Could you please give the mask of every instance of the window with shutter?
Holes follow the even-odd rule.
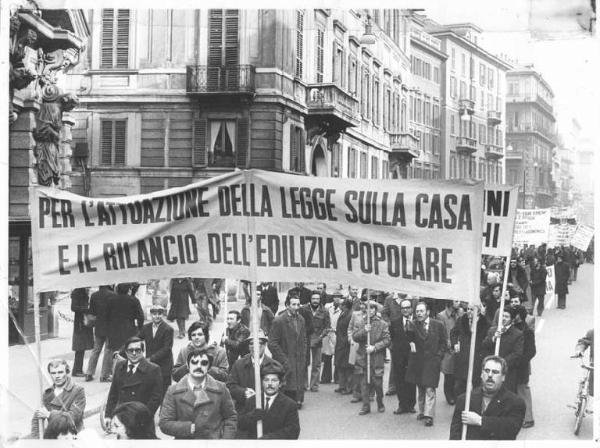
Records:
[[[102,16],[101,49],[100,68],[129,68],[129,38],[130,16],[130,10],[126,9],[102,9]]]
[[[238,134],[237,149],[236,160],[237,158],[237,167],[244,170],[247,166],[247,160],[249,141],[249,120],[246,118],[240,118],[237,123],[238,128],[237,129]]]
[[[377,179],[378,177],[378,159],[374,156],[372,156],[371,159],[371,178],[373,179]]]
[[[203,118],[196,118],[194,121],[193,146],[193,162],[194,166],[207,166],[207,159],[206,155],[207,151],[206,144],[207,124],[207,120]]]
[[[385,161],[382,161],[382,178],[384,179],[388,179],[389,177],[389,163],[387,160],[383,160]]]
[[[335,143],[332,148],[331,165],[331,177],[340,177],[341,147],[339,143]]]
[[[211,9],[209,12],[209,35],[207,65],[207,87],[209,91],[234,90],[239,86],[239,10],[235,9],[219,10],[221,9]]]
[[[305,137],[303,128],[297,126],[296,131],[296,140],[298,148],[298,172],[304,173],[306,169],[305,162],[305,151],[306,153],[305,144]]]
[[[296,13],[296,63],[295,76],[301,80],[303,76],[303,55],[304,33],[304,11],[298,10]]]
[[[367,154],[361,151],[360,156],[360,178],[362,179],[366,179],[367,177],[367,162],[368,164]]]
[[[316,64],[316,83],[323,83],[324,47],[324,32],[321,28],[317,28],[317,41],[316,39],[317,44],[316,55],[317,59]]]
[[[355,178],[356,176],[356,167],[357,159],[356,150],[353,148],[349,147],[348,150],[348,178]]]
[[[296,141],[296,137],[295,126],[292,124],[290,124],[290,168],[291,171],[298,171],[298,153]]]
[[[118,166],[124,166],[126,162],[127,121],[128,120],[101,120],[100,161],[101,165]]]

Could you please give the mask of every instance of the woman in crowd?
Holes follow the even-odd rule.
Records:
[[[43,437],[45,439],[60,439],[71,440],[76,439],[77,429],[72,417],[66,412],[61,412],[52,415],[49,419]]]
[[[117,435],[117,439],[133,439],[137,440],[152,439],[157,439],[155,431],[155,426],[153,416],[145,405],[139,402],[133,401],[122,404],[116,408],[111,424],[113,432]]]

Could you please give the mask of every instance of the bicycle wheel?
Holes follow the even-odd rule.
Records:
[[[581,425],[586,412],[588,396],[580,396],[580,398],[577,406],[575,423],[574,430],[574,435],[578,435],[580,431]]]

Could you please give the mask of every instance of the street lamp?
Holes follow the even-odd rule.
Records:
[[[364,34],[360,37],[360,43],[363,45],[371,45],[375,44],[376,40],[376,38],[372,30],[371,16],[367,14],[367,21],[366,21]]]

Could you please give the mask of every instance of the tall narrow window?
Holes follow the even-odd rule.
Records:
[[[341,146],[338,142],[332,145],[331,166],[331,177],[341,177]]]
[[[357,154],[356,149],[349,147],[348,150],[348,177],[351,178],[356,178],[357,172],[356,173],[357,158]]]
[[[239,84],[239,35],[238,31],[239,11],[234,9],[221,10],[217,9],[210,9],[209,15],[208,70],[208,88],[213,91],[234,90]]]
[[[118,166],[124,166],[126,161],[127,120],[101,120],[101,142],[100,146],[101,154],[101,165]]]
[[[101,55],[100,68],[128,68],[129,64],[129,41],[130,11],[127,9],[102,9]]]
[[[373,179],[377,179],[379,174],[378,171],[378,161],[377,157],[373,156],[371,158],[371,178]]]
[[[324,32],[321,28],[317,28],[317,37],[316,44],[317,42],[316,55],[316,83],[323,83],[324,57]]]
[[[303,57],[304,35],[304,11],[298,10],[296,13],[296,59],[295,76],[300,79],[302,79],[303,73]]]
[[[368,161],[366,152],[361,152],[360,155],[360,178],[362,179],[366,179],[367,177],[367,165]]]
[[[235,166],[236,130],[236,122],[233,120],[216,120],[210,122],[210,129],[209,165],[218,166]]]
[[[380,125],[380,82],[378,77],[374,76],[373,79],[373,100],[372,104],[373,118],[373,124]]]
[[[338,42],[334,42],[333,47],[333,82],[339,86],[337,87],[344,88],[345,86],[345,56],[344,51],[342,47]]]

